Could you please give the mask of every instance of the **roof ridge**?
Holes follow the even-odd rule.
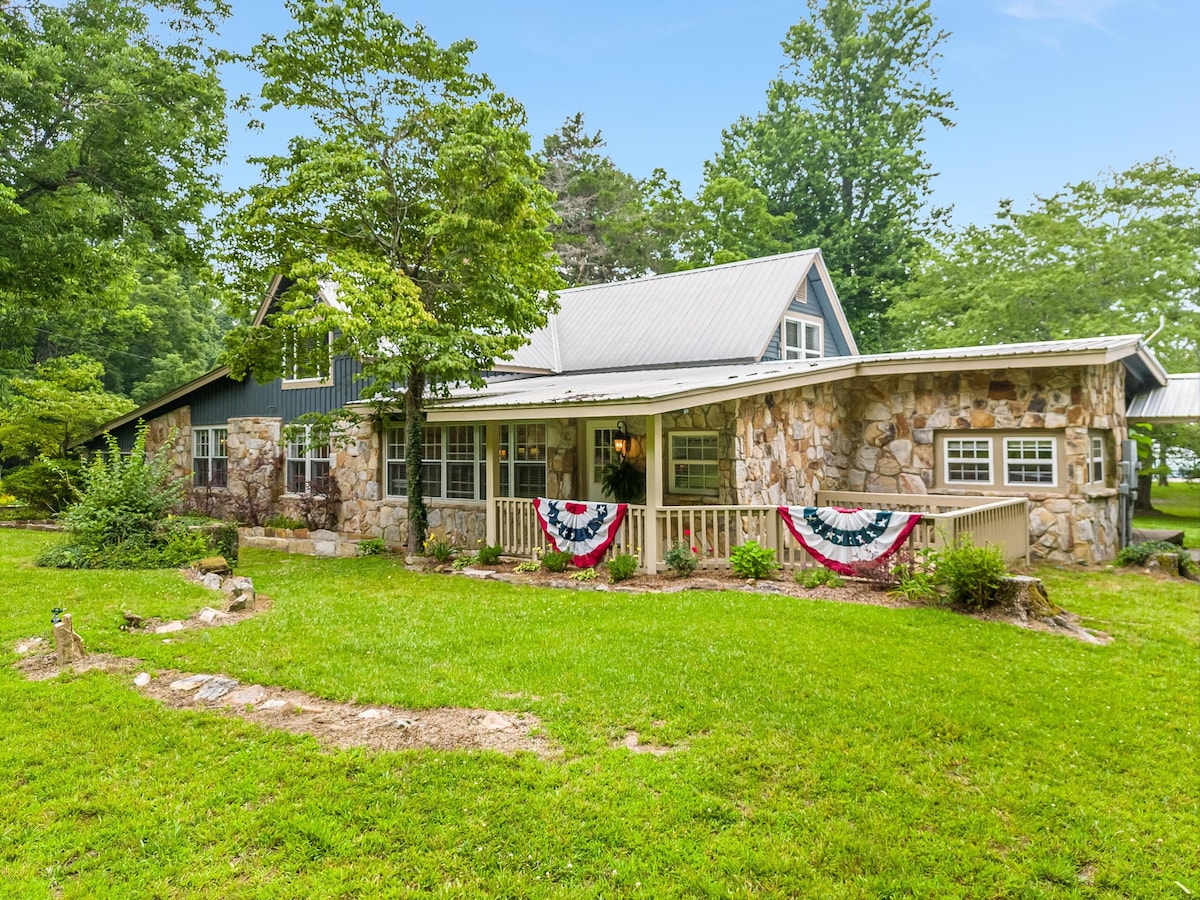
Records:
[[[661,273],[655,273],[622,280],[575,286],[558,291],[559,295],[626,284],[642,283],[704,272],[772,262],[819,253],[819,248],[810,248],[804,250],[734,261],[727,263]]]

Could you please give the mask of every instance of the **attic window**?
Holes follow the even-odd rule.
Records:
[[[331,371],[331,335],[327,335],[323,338],[290,334],[285,341],[283,357],[283,378],[285,382],[298,381],[327,381]]]
[[[788,318],[784,320],[783,360],[811,359],[823,357],[823,340],[821,323],[807,320]]]

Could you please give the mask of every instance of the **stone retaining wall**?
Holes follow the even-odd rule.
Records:
[[[355,557],[358,553],[358,542],[362,539],[362,535],[350,535],[329,531],[316,531],[280,529],[257,527],[239,527],[239,548],[257,548],[320,557]]]

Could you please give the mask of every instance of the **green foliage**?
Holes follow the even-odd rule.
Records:
[[[568,551],[562,551],[548,550],[543,555],[541,561],[541,566],[551,573],[559,573],[564,572],[573,561],[574,555]]]
[[[932,172],[922,147],[929,126],[950,126],[951,97],[935,87],[938,51],[947,34],[937,29],[928,3],[905,0],[808,0],[808,15],[790,29],[783,44],[786,59],[781,77],[769,84],[765,112],[740,119],[724,132],[721,151],[706,167],[705,192],[733,199],[733,209],[753,210],[755,227],[793,250],[820,247],[860,348],[870,351],[887,350],[892,341],[884,322],[891,286],[904,281],[930,233],[947,213],[930,205]],[[742,253],[763,238],[729,229]],[[748,189],[740,194],[730,190],[723,178],[741,182]],[[785,241],[782,230],[790,216],[790,232]],[[765,210],[753,192],[767,198]]]
[[[1178,545],[1165,541],[1148,541],[1129,545],[1121,549],[1114,560],[1118,566],[1145,566],[1152,557],[1164,554],[1178,555],[1180,573],[1187,575],[1194,567],[1189,554]]]
[[[634,503],[644,501],[646,493],[646,474],[628,459],[614,456],[600,471],[600,483],[605,495],[620,503]]]
[[[730,554],[730,562],[734,574],[743,579],[758,579],[772,577],[780,569],[774,550],[760,546],[757,541],[750,540],[734,548]]]
[[[444,564],[450,561],[458,554],[458,550],[442,533],[432,532],[426,538],[423,544],[425,555],[433,559],[440,564]]]
[[[910,564],[901,563],[893,566],[892,571],[896,581],[891,593],[913,602],[932,603],[941,601],[943,597],[941,587],[944,576],[940,556],[936,551],[927,548],[921,552],[919,559]]]
[[[1159,158],[1098,180],[1069,185],[1051,197],[1039,197],[1030,210],[1019,213],[1008,199],[1002,202],[994,225],[972,226],[946,237],[940,249],[930,252],[888,317],[910,348],[945,347],[1129,333],[1148,334],[1158,327],[1160,314],[1169,322],[1151,347],[1169,371],[1193,371],[1200,352],[1200,319],[1193,310],[1200,291],[1200,171],[1177,166],[1168,158]]]
[[[810,589],[818,587],[831,587],[835,588],[844,586],[845,582],[841,575],[834,571],[823,566],[815,566],[796,570],[794,576],[796,583],[803,587]]]
[[[666,565],[680,576],[685,577],[691,575],[699,565],[700,557],[692,545],[676,541],[664,554],[664,561]]]
[[[30,459],[40,455],[52,458],[64,458],[73,443],[95,431],[106,422],[132,409],[133,402],[105,391],[101,383],[103,365],[79,354],[49,359],[37,365],[29,376],[14,377],[9,384],[9,400],[0,406],[0,457]]]
[[[38,515],[54,514],[60,512],[77,499],[82,463],[74,460],[49,460],[42,458],[20,468],[7,471],[4,478],[4,488]]]
[[[528,573],[540,571],[542,567],[541,560],[536,557],[529,560],[525,560],[519,563],[515,567],[515,571],[519,573]]]
[[[590,567],[572,573],[567,577],[571,580],[582,582],[588,582],[593,581],[598,577],[594,567]]]
[[[607,563],[609,582],[614,583],[624,581],[632,577],[636,572],[640,563],[637,556],[629,553],[614,553]]]
[[[725,175],[709,174],[696,201],[694,223],[680,241],[685,260],[680,268],[716,265],[786,252],[793,248],[793,213],[787,212],[777,215],[772,213],[769,199],[761,190],[737,178]]]
[[[216,56],[205,44],[228,9],[218,0],[164,0],[155,4],[125,0],[34,1],[0,4],[0,71],[4,100],[0,112],[0,308],[0,368],[22,369],[36,359],[82,350],[112,363],[134,360],[115,351],[140,352],[146,347],[123,339],[157,330],[144,319],[148,306],[137,297],[137,274],[146,266],[195,271],[204,269],[203,253],[211,217],[204,211],[218,191],[211,167],[222,159],[225,140],[225,95],[218,76]]]
[[[476,555],[477,560],[480,564],[487,565],[494,565],[499,561],[503,553],[503,547],[500,543],[495,545],[489,545],[481,546]]]
[[[262,526],[277,529],[296,530],[303,529],[307,527],[303,519],[293,517],[283,514],[274,514],[262,520]]]
[[[985,608],[996,604],[1000,599],[1000,588],[1007,571],[1003,554],[998,548],[988,545],[980,547],[972,543],[969,535],[963,535],[956,542],[942,550],[937,560],[936,574],[939,584],[945,586],[947,599],[953,603],[959,603],[976,608]]]
[[[357,551],[360,556],[374,556],[381,555],[389,551],[388,544],[381,538],[376,537],[360,540],[357,545]]]
[[[333,349],[362,361],[363,396],[381,413],[396,406],[401,392],[408,435],[408,534],[410,553],[422,544],[427,522],[422,496],[420,431],[426,395],[457,383],[482,385],[482,373],[518,348],[556,307],[555,292],[560,285],[547,228],[554,219],[551,194],[536,182],[541,170],[531,155],[523,108],[467,67],[474,44],[466,39],[441,48],[419,24],[411,28],[383,10],[380,0],[287,0],[296,27],[279,37],[266,35],[242,61],[263,78],[261,110],[292,110],[312,118],[313,127],[291,141],[287,155],[260,159],[262,183],[239,194],[225,227],[227,258],[243,296],[253,304],[273,274],[290,279],[277,311],[261,326],[244,325],[231,335],[226,350],[234,376],[278,377],[286,343],[324,340],[333,333]],[[321,285],[336,284],[337,305],[321,302]],[[238,316],[249,322],[249,304]]]

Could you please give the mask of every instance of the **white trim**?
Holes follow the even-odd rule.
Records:
[[[1088,443],[1086,483],[1091,484],[1104,484],[1107,479],[1107,468],[1104,436],[1100,434],[1090,434]],[[1098,462],[1100,470],[1098,479],[1095,474],[1095,467]]]
[[[687,496],[719,496],[720,460],[720,434],[714,430],[679,429],[667,433],[667,448],[668,488],[671,494]],[[718,483],[711,488],[680,487],[676,480],[676,464],[681,465],[711,467]],[[717,457],[711,460],[682,458],[676,456],[676,440],[680,438],[709,438],[713,438]]]
[[[426,423],[422,430],[422,446],[426,446],[426,428],[438,428],[440,433],[439,458],[422,458],[423,466],[436,464],[439,468],[439,493],[424,493],[423,499],[449,501],[467,503],[483,501],[486,497],[486,477],[483,425],[459,421],[452,423]],[[384,422],[382,438],[384,497],[388,499],[406,500],[407,481],[405,481],[405,493],[396,493],[391,490],[392,480],[390,470],[393,464],[406,465],[404,454],[406,427],[402,422]],[[449,477],[449,466],[453,465],[471,465],[473,497],[448,497]],[[449,430],[456,427],[472,429],[472,460],[450,459],[449,452],[450,435]],[[402,448],[400,457],[392,455],[393,442],[389,435],[394,431],[399,432],[402,439],[398,444]]]
[[[200,488],[223,489],[228,487],[228,425],[192,426],[192,486]],[[224,459],[225,467],[223,483],[213,484],[212,460]],[[204,483],[199,482],[196,461],[202,459],[208,463]],[[207,445],[207,452],[200,454],[200,443],[202,435]],[[224,455],[213,452],[218,446],[224,446]]]
[[[824,357],[824,323],[822,319],[805,314],[790,312],[783,317],[780,327],[780,359],[784,361],[820,359]],[[796,324],[799,329],[800,344],[794,347],[787,342],[788,324]],[[811,332],[816,332],[815,353],[810,350],[808,338]],[[788,355],[793,349],[797,355]]]
[[[333,477],[333,458],[331,449],[328,443],[320,447],[309,447],[313,425],[304,425],[303,433],[299,440],[285,439],[284,486],[286,496],[303,496],[311,493],[311,486],[314,480],[321,477],[329,478]],[[303,492],[293,490],[293,479],[289,476],[293,463],[303,463]],[[326,463],[326,471],[324,475],[313,475],[314,463]],[[323,449],[326,455],[319,455],[318,451]],[[301,451],[293,456],[294,448]]]
[[[1053,436],[1026,437],[1022,436],[1010,436],[1002,438],[1004,486],[1020,488],[1026,490],[1041,488],[1049,490],[1058,486],[1058,458],[1057,439]],[[1017,459],[1015,462],[1041,466],[1048,463],[1049,467],[1050,481],[1044,482],[1012,481],[1010,474],[1010,463],[1014,462],[1010,454],[1010,444],[1019,443],[1048,444],[1050,449],[1049,461],[1038,458],[1030,460]]]
[[[961,436],[950,434],[942,435],[943,485],[948,486],[989,486],[995,483],[995,449],[992,436],[974,436],[969,433],[965,433]],[[950,477],[950,469],[951,459],[949,445],[951,441],[961,443],[969,442],[979,445],[985,445],[988,453],[986,460],[988,472],[987,480],[978,480],[956,479]],[[980,460],[971,460],[958,457],[952,461],[961,463],[980,462]]]

